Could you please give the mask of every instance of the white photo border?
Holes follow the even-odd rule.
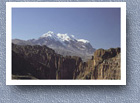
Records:
[[[126,2],[6,2],[6,85],[126,85]],[[121,12],[120,23],[121,23],[120,27],[121,41],[121,80],[12,80],[12,54],[11,56],[12,48],[11,50],[12,38],[12,8],[120,8]]]

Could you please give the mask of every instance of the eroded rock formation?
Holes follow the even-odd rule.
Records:
[[[24,45],[24,46],[12,44],[12,71],[13,79],[120,79],[120,48],[106,50],[100,49],[96,51],[95,51],[94,55],[91,60],[86,61],[88,62],[83,62],[81,58],[80,57],[72,56],[68,56],[64,57],[60,55],[55,53],[55,51],[45,46],[34,45],[36,46]]]
[[[86,65],[88,66],[84,67],[84,71],[82,71],[78,74],[76,78],[79,79],[121,79],[120,74],[121,74],[120,65],[120,48],[115,48],[117,49],[112,48],[108,50],[100,49],[96,50],[94,53],[94,55],[90,61],[89,59],[86,63]]]

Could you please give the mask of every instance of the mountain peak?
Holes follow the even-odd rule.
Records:
[[[48,31],[48,32],[42,35],[41,37],[51,37],[55,34],[54,33],[53,31]]]
[[[62,34],[58,33],[57,36],[57,37],[63,41],[69,41],[70,39],[70,37],[66,34]]]
[[[56,34],[52,31],[48,31],[48,32],[42,35],[41,38],[45,38],[43,37],[47,38],[45,37],[50,37],[58,41],[65,42],[63,41],[68,41],[72,40],[73,41],[74,40],[75,42],[75,40],[79,42],[88,43],[89,43],[89,41],[84,39],[79,39],[75,38],[75,36],[74,35],[70,35],[70,37],[66,32],[65,34],[59,33]]]
[[[64,34],[58,33],[57,36],[61,41],[67,41],[74,40],[74,38],[70,36],[66,33]]]

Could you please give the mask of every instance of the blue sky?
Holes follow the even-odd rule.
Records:
[[[81,39],[85,39],[89,41],[93,47],[97,49],[102,48],[106,49],[114,47],[120,47],[120,8],[13,8],[12,11],[12,38],[15,39],[15,38],[25,40],[31,39],[35,38],[36,39],[40,37],[43,34],[49,31],[53,31],[55,33],[68,33],[69,35],[73,35],[77,38]]]

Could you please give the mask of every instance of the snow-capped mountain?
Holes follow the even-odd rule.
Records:
[[[74,35],[71,36],[71,37],[66,34],[62,34],[58,33],[59,34],[55,34],[51,31],[46,32],[48,33],[43,34],[40,38],[44,38],[49,37],[62,42],[63,41],[67,41],[74,40]]]
[[[46,33],[41,36],[37,39],[31,39],[26,41],[17,39],[13,39],[12,41],[14,44],[23,45],[45,45],[55,50],[56,52],[56,53],[60,54],[64,56],[79,56],[83,58],[87,58],[88,56],[93,55],[93,53],[95,50],[91,45],[89,41],[88,40],[80,39],[75,38],[74,35],[63,34],[59,33],[55,34],[54,32],[50,31]]]

